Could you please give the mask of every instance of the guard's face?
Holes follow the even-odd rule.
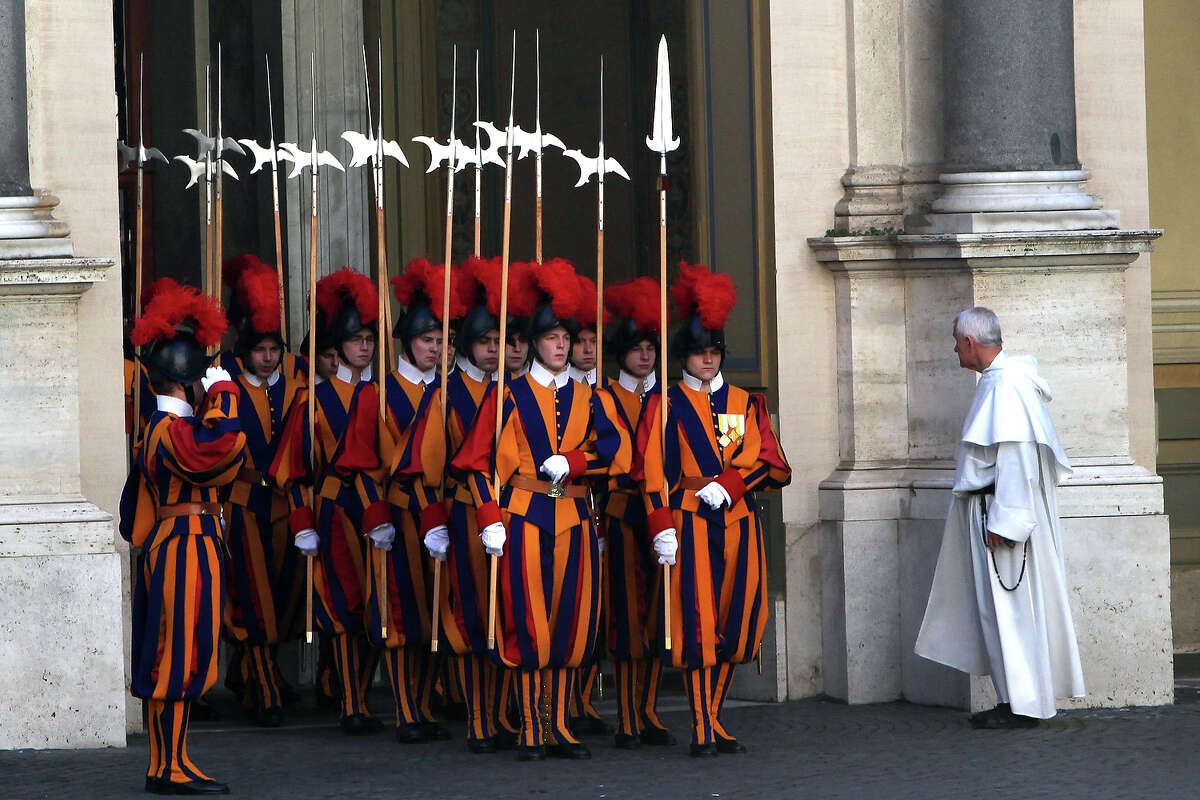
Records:
[[[335,374],[339,363],[339,357],[336,348],[329,348],[316,354],[316,369],[317,375],[323,379],[328,379]]]
[[[505,350],[505,359],[506,369],[510,372],[516,372],[525,366],[529,350],[529,344],[527,340],[519,337],[513,337],[506,343]]]
[[[472,344],[471,361],[480,369],[486,373],[495,372],[499,358],[499,331],[489,331]]]
[[[342,344],[342,355],[348,367],[358,370],[365,369],[371,362],[375,355],[376,339],[375,334],[366,329],[362,329]]]
[[[652,343],[643,340],[627,353],[624,363],[625,369],[629,374],[638,379],[644,379],[653,371],[656,361],[656,348]]]
[[[440,331],[432,331],[421,335],[412,340],[410,344],[414,366],[421,371],[425,372],[433,368],[440,360],[442,344],[442,336]]]
[[[721,353],[718,348],[709,346],[698,353],[688,355],[685,364],[685,368],[689,374],[703,382],[712,380],[720,370],[721,360]]]
[[[266,339],[251,349],[249,356],[249,369],[258,379],[266,379],[278,368],[282,355],[282,350],[276,342],[270,339]]]
[[[581,330],[572,345],[570,359],[572,364],[577,368],[586,372],[596,367],[596,356],[597,336],[595,332],[590,330]]]
[[[571,337],[565,328],[557,327],[539,337],[536,342],[537,354],[539,360],[549,369],[555,372],[565,369],[571,345]]]

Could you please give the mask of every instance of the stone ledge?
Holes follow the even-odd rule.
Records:
[[[44,259],[0,259],[0,295],[81,294],[94,283],[106,280],[108,271],[117,264],[114,258],[48,258]]]
[[[38,498],[20,497],[0,501],[0,558],[73,555],[115,552],[113,516],[82,498]]]
[[[951,234],[899,234],[887,236],[862,236],[812,237],[807,240],[818,261],[834,272],[858,272],[964,269],[964,260],[969,268],[976,269],[984,265],[972,263],[972,259],[986,259],[987,267],[1017,269],[1024,267],[1041,271],[1052,269],[1119,269],[1133,261],[1139,254],[1153,250],[1153,241],[1162,235],[1162,229],[1104,230]]]

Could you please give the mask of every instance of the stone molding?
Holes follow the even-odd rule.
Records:
[[[94,283],[105,281],[109,269],[117,266],[114,258],[23,258],[23,259],[0,259],[0,296],[52,294],[81,296]]]

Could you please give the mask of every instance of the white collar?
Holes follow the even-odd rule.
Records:
[[[685,386],[694,391],[703,391],[702,382],[697,378],[693,376],[685,370],[682,374],[682,380]],[[714,393],[720,390],[725,383],[721,372],[719,370],[709,383],[708,393]]]
[[[553,383],[555,389],[562,389],[571,379],[568,369],[557,374],[553,373],[539,361],[535,360],[529,368],[529,375],[542,386],[550,388]]]
[[[637,393],[645,392],[648,393],[653,389],[656,384],[656,374],[653,372],[649,373],[645,379],[639,379],[622,369],[619,374],[618,382],[620,386],[630,392]]]
[[[461,355],[457,355],[455,361],[456,367],[472,380],[479,382],[489,382],[495,380],[495,373],[486,373],[468,359]]]
[[[185,401],[170,395],[156,395],[157,409],[166,413],[172,414],[178,417],[191,417],[194,413],[193,407]]]
[[[596,382],[597,372],[596,367],[586,372],[574,366],[569,364],[567,372],[571,379],[586,384],[590,386],[594,386]]]
[[[402,356],[397,358],[398,370],[401,377],[413,384],[418,385],[423,384],[427,385],[433,382],[436,377],[436,367],[424,372],[419,369],[405,358]]]
[[[1004,366],[1004,361],[1009,358],[1003,350],[1002,350],[996,354],[989,366],[984,369],[983,372],[987,372]]]
[[[353,372],[349,367],[343,364],[339,363],[337,370],[336,377],[344,382],[352,383]],[[370,382],[373,378],[372,365],[368,364],[362,371],[359,377],[359,382]]]
[[[243,374],[249,384],[255,387],[262,387],[264,382],[250,371],[244,371]],[[278,368],[272,372],[265,382],[267,386],[272,387],[275,385],[281,376],[281,370]]]

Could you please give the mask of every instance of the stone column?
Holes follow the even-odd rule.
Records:
[[[942,189],[927,215],[911,215],[904,226],[908,232],[940,233],[1101,229],[1120,228],[1119,212],[1102,210],[1100,200],[1082,188],[1089,174],[1081,168],[1076,151],[1072,0],[947,0],[943,31],[945,161],[939,179]]]

